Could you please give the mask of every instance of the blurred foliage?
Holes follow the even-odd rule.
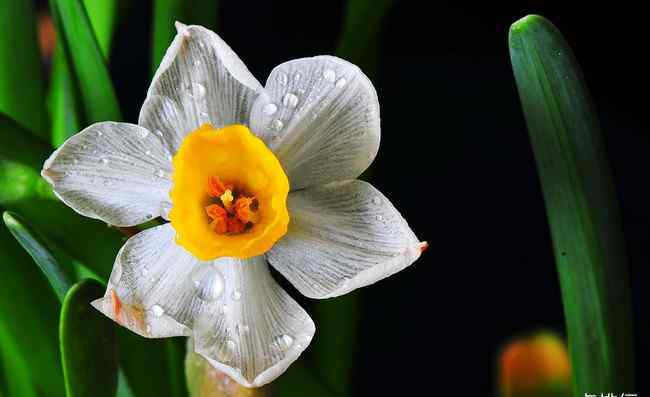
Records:
[[[614,189],[599,121],[580,68],[571,49],[557,28],[543,17],[533,15],[523,18],[512,25],[509,38],[511,59],[543,190],[561,286],[567,327],[574,384],[574,396],[597,391],[633,390],[634,357],[631,313],[625,248]]]

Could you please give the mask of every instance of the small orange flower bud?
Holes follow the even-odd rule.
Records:
[[[505,346],[499,357],[499,377],[501,396],[506,397],[561,396],[570,396],[571,384],[569,358],[565,344],[559,337],[547,332],[541,332],[530,337],[514,340]]]

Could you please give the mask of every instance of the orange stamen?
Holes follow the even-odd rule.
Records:
[[[213,220],[210,224],[214,231],[219,234],[225,234],[228,230],[228,224],[227,222],[228,218],[228,214],[226,210],[217,204],[211,204],[205,208],[207,215]]]
[[[208,178],[208,194],[212,197],[217,198],[224,194],[226,190],[232,190],[233,186],[230,184],[226,184],[221,181],[219,177],[212,176]]]
[[[234,207],[235,214],[239,220],[245,224],[246,223],[251,222],[255,223],[253,210],[252,212],[251,207],[253,203],[254,199],[250,197],[241,197],[236,200]]]
[[[245,228],[245,224],[241,222],[238,218],[234,217],[229,217],[227,220],[228,229],[228,233],[237,234],[243,232]]]

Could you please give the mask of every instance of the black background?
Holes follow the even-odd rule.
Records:
[[[378,74],[373,79],[380,98],[382,117],[382,145],[372,170],[372,182],[390,198],[422,240],[428,240],[431,248],[416,264],[397,275],[355,293],[363,302],[354,374],[355,395],[492,395],[494,390],[494,363],[501,344],[511,337],[543,327],[563,333],[562,307],[541,191],[509,61],[507,34],[511,23],[529,13],[546,15],[566,36],[582,66],[601,117],[620,203],[630,262],[632,294],[634,300],[638,388],[640,395],[650,387],[643,377],[648,367],[646,266],[648,262],[648,154],[650,147],[647,125],[647,19],[634,3],[610,2],[606,4],[522,1],[515,5],[496,2],[437,2],[397,1],[385,20]],[[293,58],[335,53],[346,1],[295,2],[222,0],[218,32],[263,83],[273,66]],[[134,1],[121,15],[110,67],[126,119],[135,122],[150,80],[151,3]],[[312,312],[315,305],[335,305],[296,298]],[[317,338],[337,337],[317,331]]]

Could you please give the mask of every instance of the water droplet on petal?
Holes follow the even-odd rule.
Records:
[[[339,88],[340,88],[344,87],[347,83],[347,80],[345,78],[341,78],[336,82],[335,86]]]
[[[201,61],[197,59],[197,60],[194,61],[194,65],[198,67],[199,66],[201,65]]]
[[[145,329],[148,335],[149,334],[150,334],[152,329],[150,324],[147,324]]]
[[[200,273],[198,277],[194,280],[194,284],[197,290],[197,293],[200,299],[210,302],[216,300],[222,295],[224,287],[224,281],[220,272],[214,269],[210,270],[212,271]]]
[[[165,175],[164,171],[162,170],[159,170],[155,171],[155,176],[159,178],[163,178]]]
[[[267,103],[263,108],[263,113],[266,115],[273,115],[277,110],[277,106],[273,103]]]
[[[246,334],[248,333],[250,329],[248,325],[242,324],[237,324],[236,329],[237,327],[238,332],[242,334]]]
[[[383,221],[383,216],[381,215],[376,215],[375,219],[378,221],[381,221],[379,222]]]
[[[288,83],[288,77],[286,73],[282,72],[280,72],[277,77],[277,81],[279,84],[284,86],[285,85]]]
[[[160,306],[158,305],[154,305],[151,309],[152,313],[157,317],[161,317],[164,313],[164,309]]]
[[[204,85],[199,83],[193,83],[194,91],[196,98],[200,98],[204,97],[206,93],[206,89]]]
[[[302,75],[298,72],[296,72],[293,77],[294,81],[299,81],[302,77]]]
[[[155,134],[159,136],[159,137],[163,137],[163,132],[160,130],[155,130]]]
[[[294,94],[290,93],[286,93],[283,98],[283,102],[284,106],[286,106],[290,108],[294,108],[297,106],[298,102],[298,97]]]
[[[139,129],[138,131],[140,138],[144,139],[145,138],[149,135],[149,131],[147,129],[141,128],[143,129]]]
[[[376,196],[372,198],[372,203],[375,205],[379,205],[381,202],[380,198],[377,196]]]
[[[150,156],[151,156],[152,153],[151,150],[146,150],[145,153],[145,155]]]
[[[148,271],[149,270],[145,267],[144,266],[141,270],[141,274],[143,277],[147,275]]]
[[[271,127],[275,132],[280,131],[283,127],[284,125],[282,121],[278,119],[276,119],[271,123]]]
[[[285,351],[289,349],[293,343],[295,339],[291,336],[287,334],[283,334],[278,336],[274,339],[272,344],[274,348],[280,351]]]
[[[242,293],[238,290],[234,290],[232,293],[232,299],[236,301],[239,301],[241,298]]]
[[[323,73],[323,77],[328,81],[332,83],[334,82],[336,78],[336,74],[333,70],[329,69],[326,69]]]
[[[220,360],[226,362],[231,360],[234,354],[236,345],[234,341],[233,340],[227,339],[221,347],[219,356]]]
[[[107,158],[103,157],[100,160],[101,163],[105,165],[109,163],[109,160]]]

